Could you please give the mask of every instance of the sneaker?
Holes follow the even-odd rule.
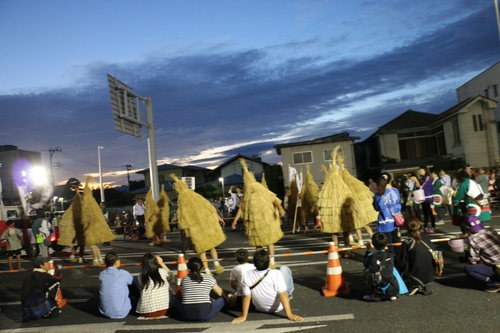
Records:
[[[74,263],[78,262],[78,261],[74,256],[70,256],[69,261],[69,262]]]
[[[222,265],[218,264],[219,265],[214,265],[215,269],[215,273],[218,274],[219,274],[223,273],[225,269],[224,268]]]
[[[420,287],[417,287],[412,289],[411,289],[409,293],[406,295],[411,296],[415,295],[420,289],[418,288]]]
[[[96,266],[100,266],[101,265],[98,259],[94,259],[93,261],[93,265]]]
[[[84,262],[84,259],[81,257],[80,256],[77,262],[81,264],[85,263]]]
[[[291,295],[288,295],[289,300],[292,300],[293,298],[293,294],[289,294]]]
[[[362,247],[366,246],[365,245],[362,239],[358,241],[358,246]]]
[[[438,225],[444,225],[444,221],[442,220],[437,221],[435,224]]]
[[[496,293],[500,291],[500,284],[498,284],[494,286],[489,286],[485,288],[485,291],[489,293]]]
[[[432,234],[436,232],[434,228],[430,227],[427,229],[427,233],[428,233]]]

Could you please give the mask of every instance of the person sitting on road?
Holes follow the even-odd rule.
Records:
[[[492,228],[485,228],[477,216],[472,215],[468,217],[467,226],[470,234],[469,239],[469,249],[470,255],[469,260],[470,264],[465,267],[465,272],[472,278],[484,282],[486,285],[485,291],[491,293],[496,293],[500,291],[500,235]]]
[[[170,303],[169,270],[160,256],[156,256],[150,253],[146,253],[142,259],[142,273],[141,273],[138,286],[141,292],[141,295],[138,302],[136,312],[140,314],[138,320],[154,319],[169,318],[166,316]]]
[[[403,242],[397,254],[395,264],[398,270],[401,274],[405,283],[410,291],[409,296],[413,295],[417,292],[426,295],[433,294],[429,286],[434,279],[435,269],[435,263],[429,247],[423,240],[419,232],[420,224],[416,216],[408,216],[405,222],[405,226],[411,237]]]
[[[251,302],[257,311],[261,312],[274,313],[284,310],[288,319],[295,321],[302,321],[305,319],[292,313],[290,302],[294,288],[292,275],[290,269],[286,266],[281,266],[279,270],[275,269],[269,269],[270,260],[268,254],[265,250],[258,250],[254,255],[253,259],[256,270],[247,271],[243,277],[242,284],[242,291],[243,295],[242,306],[242,316],[234,319],[231,323],[236,324],[243,322],[247,319]]]
[[[21,296],[23,307],[23,316],[25,321],[34,320],[43,316],[45,318],[55,318],[60,314],[61,310],[57,304],[56,298],[60,287],[60,282],[62,278],[62,274],[58,273],[53,275],[48,272],[51,268],[50,262],[53,258],[49,257],[39,257],[34,260],[34,264],[35,268],[32,273],[26,276],[23,282],[21,292]]]
[[[378,302],[384,300],[396,301],[399,290],[399,284],[393,272],[394,268],[394,254],[387,252],[388,248],[387,246],[388,242],[386,233],[376,232],[372,237],[372,241],[371,242],[366,242],[366,252],[364,260],[364,264],[365,268],[364,273],[366,281],[371,287],[371,294],[363,296],[363,299],[367,301],[376,301]],[[371,247],[372,242],[376,250],[374,253],[370,253]]]
[[[182,293],[182,297],[177,297],[175,301],[178,308],[182,316],[183,320],[200,322],[207,321],[214,317],[227,303],[227,297],[221,287],[218,286],[217,281],[211,276],[200,272],[203,267],[202,259],[194,257],[188,261],[187,266],[189,270],[189,274],[182,279],[180,285]],[[211,290],[220,297],[213,302],[211,301],[210,296]]]
[[[107,268],[99,274],[100,288],[99,292],[100,296],[100,300],[99,311],[107,317],[114,319],[121,319],[126,317],[132,308],[131,301],[129,297],[129,291],[128,286],[133,285],[137,285],[137,278],[133,277],[127,270],[119,269],[121,262],[117,254],[113,252],[106,253],[106,255],[104,260]]]
[[[230,305],[234,304],[241,306],[241,301],[243,294],[243,290],[242,281],[243,277],[247,271],[256,269],[254,265],[248,262],[248,251],[244,249],[240,249],[236,251],[235,256],[238,263],[230,272],[230,285],[234,292],[228,295],[230,300]]]

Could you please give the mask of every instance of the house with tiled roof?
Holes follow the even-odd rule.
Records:
[[[351,136],[346,132],[305,141],[278,144],[274,146],[278,155],[281,155],[283,167],[283,173],[286,186],[289,180],[288,166],[293,166],[299,173],[306,174],[306,165],[310,165],[310,170],[315,182],[319,184],[323,182],[325,174],[322,170],[322,165],[329,168],[332,161],[331,155],[333,150],[336,146],[340,146],[344,159],[344,164],[346,168],[352,175],[356,176],[356,165],[354,155],[353,142],[361,138]]]
[[[493,111],[497,105],[496,101],[482,96],[476,96],[467,98],[440,114],[434,114],[417,111],[409,110],[381,126],[372,135],[362,142],[356,144],[356,150],[358,173],[364,174],[366,179],[369,170],[384,170],[396,176],[409,171],[414,171],[421,165],[433,166],[435,156],[445,156],[449,158],[459,157],[469,164],[479,166],[493,166],[498,164],[498,148],[496,124]]]

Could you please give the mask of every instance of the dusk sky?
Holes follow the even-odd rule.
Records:
[[[236,1],[110,0],[106,1],[0,0],[0,112],[1,116],[0,145],[17,145],[20,149],[42,152],[44,163],[48,166],[48,148],[60,147],[62,151],[54,154],[53,162],[60,162],[62,167],[54,169],[56,183],[65,183],[70,176],[84,181],[86,174],[98,175],[97,146],[104,146],[101,155],[105,184],[126,185],[126,164],[133,165],[132,180],[144,179],[134,172],[149,167],[145,130],[143,141],[114,130],[106,73],[131,86],[138,95],[153,97],[158,164],[169,163],[214,167],[236,154],[261,156],[264,161],[273,164],[282,161],[272,146],[282,143],[306,140],[345,132],[365,139],[380,126],[406,110],[440,113],[458,103],[455,89],[500,60],[500,44],[493,0],[349,1],[340,0],[324,1]]]

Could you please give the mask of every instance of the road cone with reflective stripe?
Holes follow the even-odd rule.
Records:
[[[326,286],[322,288],[323,296],[328,297],[339,295],[350,295],[350,290],[343,279],[342,270],[339,257],[334,242],[330,242],[328,253],[328,259],[326,281]]]
[[[56,297],[56,299],[55,299],[59,308],[61,308],[68,303],[68,300],[63,298],[62,292],[60,288],[59,286],[59,288]],[[52,275],[56,274],[55,273],[55,265],[53,260],[52,260],[49,261],[50,267],[50,269],[46,272]]]
[[[182,291],[180,286],[182,278],[188,275],[187,263],[184,257],[184,254],[179,254],[178,261],[177,283],[176,296],[177,297],[181,297],[182,295]]]

